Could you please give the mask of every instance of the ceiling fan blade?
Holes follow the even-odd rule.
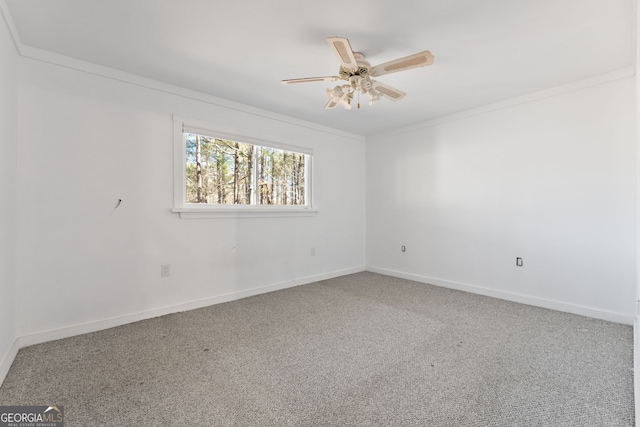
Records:
[[[330,100],[326,103],[328,104],[325,104],[324,109],[331,109],[335,108],[338,104],[339,103],[334,100]]]
[[[307,82],[318,82],[335,81],[340,79],[340,77],[336,76],[325,76],[321,77],[312,77],[306,78],[292,79],[282,80],[281,83],[284,84],[309,83]]]
[[[429,50],[398,59],[374,66],[370,70],[370,75],[375,77],[387,74],[414,68],[426,66],[433,64],[434,58]]]
[[[358,65],[348,39],[340,37],[328,37],[327,41],[329,45],[332,49],[343,67],[349,69],[356,69]]]
[[[381,93],[386,97],[394,101],[402,99],[406,94],[406,93],[390,86],[373,80],[372,88]]]

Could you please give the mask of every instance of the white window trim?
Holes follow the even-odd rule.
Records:
[[[279,217],[306,216],[315,216],[318,211],[313,204],[313,181],[312,177],[313,169],[313,150],[281,143],[269,141],[233,131],[225,130],[220,127],[209,123],[174,115],[173,119],[174,125],[174,206],[171,212],[178,213],[182,219],[204,218]],[[301,153],[309,156],[305,169],[305,179],[308,184],[306,198],[309,204],[301,206],[232,205],[191,204],[185,202],[186,180],[185,166],[186,158],[185,140],[183,135],[184,131],[240,142]]]

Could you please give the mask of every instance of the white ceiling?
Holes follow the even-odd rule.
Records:
[[[377,133],[634,66],[635,0],[329,0],[309,2],[290,0],[179,0],[4,0],[21,45],[36,48],[127,72],[360,135]],[[286,79],[337,74],[338,62],[325,40],[329,36],[348,37],[354,50],[362,52],[373,65],[429,49],[435,57],[434,65],[379,77],[380,81],[409,93],[399,102],[382,99],[372,107],[362,101],[362,108],[324,110],[326,88],[337,83],[313,83],[284,86],[279,81]]]

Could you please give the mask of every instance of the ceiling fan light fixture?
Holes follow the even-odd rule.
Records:
[[[372,83],[366,79],[353,76],[357,78],[351,80],[349,84],[339,85],[332,88],[326,89],[326,91],[329,101],[325,106],[325,109],[335,108],[337,105],[341,105],[346,109],[351,109],[351,102],[353,99],[355,93],[361,94],[369,96],[369,105],[372,105],[385,95],[384,90],[386,88],[378,86],[381,90],[374,88]]]
[[[380,99],[382,95],[380,92],[374,89],[372,89],[367,92],[370,98],[369,105],[374,105],[374,103]]]
[[[344,80],[347,84],[339,85],[326,91],[329,100],[324,109],[334,109],[339,103],[347,109],[351,109],[351,101],[355,92],[369,95],[370,99],[369,105],[372,105],[383,96],[393,101],[401,100],[407,93],[369,78],[414,68],[421,67],[433,64],[433,56],[428,50],[381,64],[372,67],[361,52],[353,52],[348,39],[340,37],[328,37],[327,41],[341,64],[338,72],[339,76],[330,76],[283,80],[283,84]]]
[[[329,101],[325,106],[325,109],[330,109],[335,107],[338,105],[343,105],[346,109],[350,109],[351,105],[351,101],[353,98],[353,88],[348,84],[343,85],[339,85],[331,89],[326,89],[326,91]]]

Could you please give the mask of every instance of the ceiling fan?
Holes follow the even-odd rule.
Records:
[[[361,52],[353,52],[348,39],[340,37],[328,37],[327,42],[336,55],[340,63],[340,67],[337,76],[327,76],[282,80],[282,84],[290,84],[344,80],[349,83],[336,86],[332,89],[326,89],[329,100],[323,108],[330,109],[342,104],[346,108],[350,110],[354,92],[366,94],[370,97],[369,105],[372,105],[384,95],[394,101],[404,98],[406,93],[390,86],[379,82],[370,78],[409,69],[431,65],[434,61],[434,57],[428,50],[381,64],[372,67]]]

